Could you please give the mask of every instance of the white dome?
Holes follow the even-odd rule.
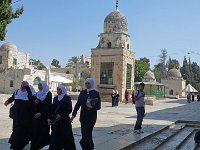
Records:
[[[151,71],[147,71],[144,75],[144,77],[142,78],[147,79],[155,79],[155,76],[153,72]]]
[[[180,72],[180,71],[174,68],[175,69],[170,69],[168,72],[168,77],[178,78],[182,78],[182,76]]]
[[[12,51],[18,51],[17,47],[15,47],[17,46],[12,43],[8,42],[6,43],[5,43],[1,46],[1,50]]]
[[[123,33],[127,34],[128,32],[128,23],[126,17],[118,10],[116,10],[112,12],[108,15],[107,16],[104,21],[104,32],[107,33]]]

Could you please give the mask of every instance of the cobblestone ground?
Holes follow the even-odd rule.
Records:
[[[124,147],[148,135],[177,120],[195,120],[200,121],[200,102],[195,101],[188,104],[185,99],[164,99],[155,101],[153,106],[146,106],[146,115],[143,123],[143,127],[144,133],[140,135],[133,134],[133,130],[134,124],[136,120],[136,112],[134,106],[131,104],[124,104],[122,103],[117,107],[112,108],[110,103],[104,102],[102,104],[102,109],[98,113],[98,119],[94,131],[94,136],[95,149],[100,150],[116,150]],[[0,150],[9,150],[9,144],[7,144],[8,139],[11,133],[12,121],[8,116],[9,107],[5,107],[2,102],[5,101],[8,96],[6,95],[0,95]],[[81,137],[80,130],[79,116],[76,117],[73,123],[73,130],[76,142],[77,148],[80,150],[79,141]],[[74,105],[76,101],[74,99],[73,104]]]

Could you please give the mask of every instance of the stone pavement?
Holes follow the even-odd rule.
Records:
[[[117,150],[127,146],[137,141],[146,136],[151,134],[168,125],[178,120],[195,120],[200,121],[200,102],[196,101],[188,104],[185,99],[165,99],[161,100],[156,100],[153,106],[146,106],[146,115],[143,123],[143,127],[144,133],[139,135],[140,134],[133,134],[133,130],[134,124],[136,120],[136,112],[134,106],[131,104],[121,104],[117,107],[112,108],[110,103],[104,102],[102,104],[102,109],[98,113],[98,119],[95,127],[93,136],[96,150]],[[6,98],[6,96],[1,96],[0,103],[0,150],[8,150],[10,145],[6,143],[10,135],[12,126],[12,120],[8,118],[8,113],[9,107],[7,108],[3,106],[3,102]],[[81,137],[79,118],[79,114],[74,120],[73,124],[73,130],[76,142],[77,149],[81,149],[79,145],[79,141]],[[76,101],[73,101],[73,105],[74,105]]]

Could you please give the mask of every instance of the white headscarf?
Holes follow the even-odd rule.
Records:
[[[61,101],[66,94],[67,96],[67,90],[65,86],[61,84],[61,85],[58,86],[59,89],[61,89],[62,93],[61,95],[58,95],[58,100]]]
[[[90,89],[87,89],[87,92],[89,92],[93,90],[97,90],[95,88],[95,83],[93,78],[87,78],[85,81],[85,83],[90,83]]]
[[[26,101],[30,99],[28,99],[28,94],[26,90],[22,91],[21,87],[20,89],[16,90],[15,93],[15,99],[20,100]],[[27,82],[28,85],[31,90],[33,96],[35,93],[36,93],[34,89],[31,85],[29,85],[27,81],[23,81],[23,82]]]
[[[43,89],[38,91],[36,95],[38,100],[42,100],[41,101],[45,100],[46,97],[49,91],[49,87],[45,81],[40,81],[39,84],[41,84],[43,88]]]

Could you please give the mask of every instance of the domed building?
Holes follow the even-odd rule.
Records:
[[[135,56],[131,48],[130,36],[128,33],[128,22],[125,16],[117,9],[107,15],[104,21],[104,32],[99,35],[100,38],[98,46],[96,48],[92,48],[91,61],[91,70],[92,76],[95,80],[97,87],[96,87],[102,96],[102,100],[111,101],[110,93],[111,94],[113,90],[118,90],[121,100],[123,100],[125,91],[127,89],[131,91],[134,86],[134,76]]]
[[[183,92],[183,90],[186,86],[186,80],[183,79],[181,73],[178,69],[172,68],[174,69],[170,69],[167,73],[167,78],[165,79],[161,79],[161,83],[163,83],[164,84],[166,88],[165,89],[165,95],[168,96],[181,96],[179,97],[185,96],[185,92]]]
[[[165,88],[163,84],[158,82],[156,82],[156,80],[155,76],[153,72],[149,70],[150,71],[148,71],[145,73],[143,78],[142,81],[145,85],[145,93],[147,96],[151,96],[162,97],[164,96],[164,89],[165,91],[164,87]],[[135,85],[135,89],[139,89],[139,84],[142,82],[136,82]]]

